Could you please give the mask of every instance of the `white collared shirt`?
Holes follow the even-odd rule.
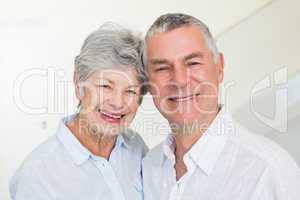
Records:
[[[233,121],[230,115],[220,111],[210,127],[184,156],[184,162],[187,168],[187,173],[178,181],[176,181],[176,173],[174,167],[175,162],[174,149],[174,136],[169,135],[165,141],[149,152],[143,161],[143,174],[144,200],[246,200],[250,199],[255,200],[300,200],[300,169],[292,158],[280,147],[268,139],[250,132]]]
[[[129,130],[125,133],[118,136],[115,146],[108,161],[102,157],[96,156],[86,149],[69,130],[66,125],[73,117],[63,119],[58,128],[57,133],[42,144],[32,152],[17,171],[11,180],[10,187],[10,192],[12,200],[111,200],[142,200],[143,196],[141,174],[141,161],[147,150],[147,148],[139,135]]]

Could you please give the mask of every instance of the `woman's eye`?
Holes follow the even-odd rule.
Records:
[[[133,95],[137,94],[137,92],[133,90],[128,90],[127,92],[131,94],[135,94]]]
[[[112,87],[110,85],[103,84],[99,85],[96,85],[101,88],[110,89]]]

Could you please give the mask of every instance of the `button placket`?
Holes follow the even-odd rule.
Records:
[[[114,171],[110,165],[106,160],[97,160],[96,163],[97,168],[100,170],[103,176],[105,181],[112,193],[112,196],[113,194],[115,200],[125,200],[123,192],[118,180],[117,179]]]

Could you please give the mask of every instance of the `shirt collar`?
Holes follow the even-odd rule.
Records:
[[[132,147],[132,145],[130,143],[130,135],[127,135],[127,131],[125,131],[125,132],[119,135],[118,135],[116,143],[116,146],[117,148],[124,147],[128,149],[131,149]]]
[[[95,157],[87,148],[82,145],[79,141],[73,134],[66,125],[67,124],[73,120],[76,115],[72,115],[62,119],[59,124],[56,135],[58,140],[61,142],[71,156],[76,165],[81,165],[91,157]],[[127,137],[123,137],[123,135],[119,135],[117,138],[115,148],[120,149],[118,148],[126,147],[124,148],[129,148],[131,147],[128,142],[128,138]]]
[[[210,126],[203,134],[187,153],[185,154],[184,159],[186,166],[187,164],[187,169],[191,168],[191,163],[187,161],[190,160],[197,166],[207,175],[209,175],[213,169],[219,157],[222,152],[227,140],[228,135],[233,133],[234,131],[233,121],[231,117],[227,112],[226,114],[223,108],[222,108]],[[164,154],[167,158],[171,160],[175,159],[174,153],[175,147],[175,138],[173,134],[169,134],[163,145],[163,150]]]
[[[175,137],[172,133],[168,135],[163,144],[163,152],[165,156],[169,159],[173,161],[175,161],[175,154],[174,156],[175,148]]]

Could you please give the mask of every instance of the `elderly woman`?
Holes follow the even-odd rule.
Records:
[[[127,29],[111,24],[105,24],[88,36],[83,45],[80,53],[75,60],[74,82],[76,95],[79,101],[78,114],[62,119],[55,135],[50,138],[36,149],[30,155],[18,170],[11,181],[10,190],[12,199],[17,200],[115,200],[139,200],[143,199],[141,180],[141,161],[147,150],[142,138],[128,128],[134,117],[146,91],[144,85],[145,77],[141,70],[140,51],[141,40]]]

